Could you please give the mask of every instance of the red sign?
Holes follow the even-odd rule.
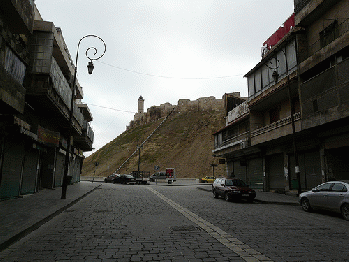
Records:
[[[295,14],[293,14],[284,22],[283,26],[279,27],[279,29],[263,43],[263,46],[269,50],[281,40],[295,25]]]

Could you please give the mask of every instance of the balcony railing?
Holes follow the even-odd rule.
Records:
[[[63,100],[66,106],[70,109],[71,105],[71,100],[72,92],[71,90],[68,82],[64,76],[55,59],[52,57],[51,67],[50,71],[50,75],[55,89]]]
[[[53,84],[54,88],[57,92],[64,102],[64,103],[70,110],[71,106],[71,100],[72,92],[71,90],[68,82],[64,76],[58,64],[54,58],[52,56],[52,60],[50,74]],[[74,106],[74,112],[73,116],[78,122],[80,126],[83,126],[84,118],[78,106]]]
[[[238,149],[242,149],[245,148],[249,146],[249,133],[251,132],[246,132],[236,136],[226,139],[220,143],[215,145],[215,150],[214,148],[213,153],[225,149],[239,145],[240,145],[240,148]]]
[[[90,122],[84,121],[84,124],[83,129],[86,133],[86,136],[91,140],[92,144],[94,140],[94,133],[89,123]]]
[[[287,125],[291,123],[291,116],[285,118],[275,122],[271,124],[258,129],[251,132],[251,137],[254,137],[262,134],[267,133],[279,128]],[[298,112],[294,114],[294,121],[297,121],[301,119],[301,114],[302,113]]]
[[[6,52],[5,65],[5,69],[19,84],[23,85],[23,81],[25,76],[26,67],[25,65],[19,58],[10,48],[6,46]]]
[[[249,108],[247,102],[245,102],[236,107],[232,110],[228,112],[228,115],[226,119],[226,125],[227,125],[244,116],[248,114],[249,114]]]

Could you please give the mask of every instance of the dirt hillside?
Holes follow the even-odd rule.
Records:
[[[213,133],[224,126],[224,116],[222,112],[212,111],[189,111],[181,113],[173,112],[161,126],[141,148],[140,167],[140,171],[148,171],[154,174],[154,166],[160,166],[160,171],[163,171],[167,167],[175,168],[177,177],[188,178],[199,178],[206,175],[212,175],[212,163],[218,164],[218,159],[212,157],[213,141]],[[108,176],[118,169],[133,152],[137,149],[137,145],[142,143],[159,125],[165,119],[163,118],[154,122],[127,130],[112,141],[84,160],[82,176]],[[138,164],[139,156],[138,152],[120,169],[118,173],[129,173],[138,169]],[[215,175],[224,175],[224,165],[218,165],[215,169]],[[96,168],[95,164],[96,162],[100,163]]]

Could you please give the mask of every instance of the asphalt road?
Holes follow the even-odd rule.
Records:
[[[0,261],[252,261],[349,261],[348,251],[349,241],[349,223],[336,214],[322,213],[306,213],[299,207],[267,204],[227,202],[221,199],[214,199],[210,192],[198,190],[196,186],[154,185],[149,186],[104,184],[101,187],[35,231],[0,253]]]

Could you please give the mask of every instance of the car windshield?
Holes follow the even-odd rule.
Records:
[[[226,181],[226,185],[229,186],[235,186],[242,187],[246,187],[246,185],[242,180],[234,179],[235,180],[231,179],[227,179]]]

